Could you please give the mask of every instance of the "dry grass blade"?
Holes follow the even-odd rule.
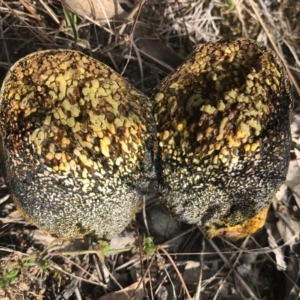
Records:
[[[187,288],[185,283],[182,277],[182,276],[172,258],[169,254],[163,247],[159,246],[158,247],[157,249],[163,252],[167,257],[171,263],[175,270],[182,284],[182,286],[189,300],[193,300],[192,299]]]
[[[247,283],[246,283],[235,269],[233,269],[233,267],[229,260],[227,259],[217,246],[212,240],[208,240],[209,243],[218,254],[221,258],[226,266],[230,269],[233,270],[234,274],[252,298],[253,299],[259,299],[249,287]],[[204,234],[203,230],[199,227],[198,228],[204,235]]]
[[[276,259],[277,269],[280,271],[285,271],[286,269],[286,265],[284,253],[282,248],[279,248],[274,236],[274,229],[272,225],[267,223],[265,225],[267,233],[268,233],[268,241],[270,245],[271,248],[275,248],[274,251],[274,252]]]
[[[78,299],[78,295],[80,300],[81,297],[77,287],[83,275],[86,271],[85,269],[88,268],[88,263],[86,262],[84,262],[80,270],[77,271],[74,278],[73,279],[64,289],[56,299],[57,300],[69,299],[76,290],[77,290],[76,294]]]
[[[256,16],[265,32],[273,48],[278,56],[284,63],[286,67],[287,72],[289,77],[292,82],[293,85],[297,92],[299,98],[300,96],[300,88],[294,76],[289,69],[287,64],[286,61],[286,60],[281,51],[279,51],[278,47],[275,41],[273,36],[270,32],[267,26],[261,17],[256,7],[256,5],[252,0],[248,0],[248,1],[252,8]]]
[[[36,12],[33,5],[32,7],[28,2],[27,4],[26,0],[20,0],[21,4],[28,10],[32,18],[33,18],[40,21],[41,19],[41,18]]]
[[[149,273],[151,267],[155,259],[155,256],[153,255],[148,265],[148,266],[139,282],[137,285],[135,290],[133,294],[130,298],[130,300],[133,300],[134,299],[134,295],[135,295],[140,286],[140,285],[145,283],[146,277]]]
[[[200,256],[200,274],[198,283],[197,288],[195,295],[195,300],[199,300],[201,299],[200,292],[201,294],[202,285],[203,269],[203,263],[204,265],[203,258],[203,253],[201,253]],[[205,249],[205,240],[203,237],[202,242],[202,249]]]
[[[232,255],[228,262],[232,262],[230,261],[235,257],[233,256],[237,256],[229,271],[226,276],[222,281],[222,282],[219,287],[215,295],[213,300],[216,300],[220,292],[223,285],[228,279],[231,273],[236,271],[235,270],[235,269],[239,263],[239,261],[243,253],[242,250],[241,251]],[[247,245],[249,238],[248,236],[244,241],[241,247],[241,249],[245,248],[246,244]],[[249,287],[248,289],[250,289]]]

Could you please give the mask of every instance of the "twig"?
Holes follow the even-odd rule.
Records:
[[[157,250],[161,250],[168,258],[173,266],[179,278],[182,283],[182,286],[189,300],[193,300],[192,299],[187,288],[183,278],[182,277],[182,276],[177,267],[174,261],[167,251],[163,248],[163,247],[159,246],[158,245]]]
[[[223,280],[214,296],[213,300],[216,300],[217,298],[217,297],[221,291],[221,287],[222,288],[224,284],[227,280],[232,272],[235,271],[235,268],[238,263],[239,263],[239,259],[241,256],[243,252],[244,251],[240,251],[239,253],[233,254],[229,261],[237,254],[238,254],[233,265],[231,267],[225,278]],[[244,241],[241,247],[242,248],[244,248],[248,242],[249,241],[249,237],[247,237]]]
[[[227,267],[230,268],[232,267],[231,263],[228,260],[216,245],[212,240],[208,239],[209,244],[211,245],[221,258]],[[244,286],[247,291],[252,298],[258,300],[258,299],[254,293],[248,286],[236,270],[233,270],[234,274],[237,278]],[[205,234],[200,226],[198,226],[198,228],[203,235],[205,235]]]
[[[131,296],[130,300],[133,300],[136,293],[140,286],[142,282],[144,282],[145,279],[150,269],[155,258],[155,256],[153,255],[147,268],[141,279],[138,284],[132,296]]]
[[[196,300],[200,300],[200,296],[202,283],[203,271],[203,266],[204,262],[203,261],[203,256],[204,256],[201,252],[200,254],[200,272],[197,288],[196,293],[194,299]],[[205,248],[205,239],[203,235],[202,237],[202,250],[206,249]]]
[[[254,0],[248,0],[249,3],[256,16],[265,32],[273,48],[278,56],[283,62],[286,67],[287,72],[289,77],[293,84],[294,88],[295,88],[298,95],[300,98],[300,89],[294,76],[291,72],[287,66],[287,65],[286,61],[284,57],[278,49],[273,37],[270,33],[265,23],[262,19],[253,1]]]

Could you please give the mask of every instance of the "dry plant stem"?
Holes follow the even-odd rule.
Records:
[[[76,263],[68,258],[64,256],[62,257],[69,263],[73,265],[81,271],[83,272],[83,275],[86,274],[92,279],[93,279],[97,280],[94,275],[90,273],[80,265]],[[95,281],[99,283],[97,284],[103,285],[104,288],[105,284],[104,284],[99,280],[100,281]],[[86,259],[86,256],[85,257]]]
[[[230,275],[235,269],[235,268],[239,262],[239,258],[240,258],[243,252],[243,250],[239,251],[241,252],[235,253],[233,254],[229,260],[231,263],[231,260],[237,253],[238,255],[226,276],[223,280],[222,278],[222,282],[219,287],[213,299],[214,300],[218,299],[217,298],[217,297],[221,291],[221,289],[225,282],[226,282]],[[245,247],[249,240],[249,235],[244,241],[241,247],[242,250]]]
[[[59,20],[53,11],[43,0],[39,0],[39,1],[44,7],[47,11],[49,15],[50,16],[51,16],[54,21],[58,24],[60,24],[60,21]]]
[[[101,266],[103,271],[102,272],[103,274],[105,270],[108,274],[108,275],[115,283],[120,289],[120,290],[124,292],[128,299],[130,298],[127,292],[121,285],[117,280],[106,266],[104,262],[103,256],[98,253],[96,254],[98,254],[99,262]],[[105,276],[103,276],[104,278],[105,281]]]
[[[136,266],[139,260],[139,258],[134,258],[136,259],[133,259],[125,263],[124,263],[120,266],[116,268],[115,269],[116,272],[128,267],[128,268],[132,268],[132,267]]]
[[[136,23],[140,14],[141,9],[144,4],[146,0],[141,0],[140,2],[135,5],[135,6],[129,14],[126,19],[129,21],[133,20],[134,17],[137,12],[138,12],[136,19],[135,17],[133,28],[131,33],[131,37],[133,36],[134,28],[135,30]],[[120,29],[118,33],[121,36],[123,33],[127,25],[125,22]]]
[[[248,30],[247,32],[246,27],[244,19],[242,15],[241,9],[241,5],[243,1],[244,0],[234,0],[234,2],[235,8],[238,14],[239,19],[242,25],[242,29],[243,35],[244,37],[248,38]]]
[[[82,278],[86,272],[87,267],[88,269],[88,264],[84,259],[82,263],[83,265],[83,267],[75,271],[75,276],[76,274],[77,278],[73,278],[72,281],[67,284],[56,299],[68,299],[73,295],[81,280],[80,278]]]
[[[287,271],[282,271],[286,277],[290,282],[296,286],[297,286],[297,284],[287,273]],[[275,265],[276,265],[276,261],[268,254],[267,255],[268,259]],[[259,246],[260,246],[255,239],[254,240],[252,236],[251,239]]]
[[[117,280],[109,270],[106,266],[104,262],[103,257],[102,259],[100,255],[99,257],[99,261],[102,268],[107,272],[109,276],[112,280],[120,289],[120,291],[121,291],[125,294],[128,299],[130,299],[130,297],[127,292]]]
[[[164,259],[160,253],[157,253],[157,258],[158,262],[160,260],[163,267],[164,273],[165,271],[165,276],[159,281],[161,281],[157,288],[155,292],[155,294],[156,296],[158,292],[165,282],[166,279],[168,279],[172,287],[173,295],[174,296],[173,299],[177,299],[177,297],[175,287],[173,283],[172,278],[169,273],[167,269],[171,264],[166,264],[164,263]],[[175,253],[174,255],[176,255]]]
[[[149,288],[151,295],[151,300],[154,300],[153,287],[151,278],[152,278],[151,274],[151,270],[149,270],[149,279],[150,277],[149,284],[150,287]],[[143,282],[144,294],[146,296],[148,296],[146,287],[145,283],[147,282]]]
[[[130,60],[132,56],[133,41],[131,37],[130,42],[130,44],[128,57],[126,61],[125,65],[121,73],[119,74],[123,75],[126,70]]]
[[[82,298],[80,293],[78,287],[76,287],[75,292],[75,294],[78,300],[82,300]]]
[[[200,294],[201,292],[202,281],[203,273],[203,263],[204,265],[203,259],[203,255],[204,257],[203,253],[200,253],[200,272],[197,288],[196,293],[194,298],[196,299],[194,300],[200,300],[201,298]],[[202,250],[205,249],[205,239],[206,238],[202,237]]]
[[[172,279],[165,265],[164,264],[163,268],[166,275],[166,279],[167,277],[172,287],[172,291],[173,293],[174,299],[177,299],[175,288],[174,284],[173,283]],[[162,258],[160,254],[158,254],[158,258],[162,260]]]
[[[265,15],[268,20],[268,21],[274,29],[275,28],[276,28],[275,24],[273,20],[273,18],[267,8],[265,4],[262,0],[259,0],[259,3],[263,10],[263,15]]]
[[[194,231],[196,229],[192,228],[191,228],[175,237],[167,241],[161,245],[161,247],[165,247],[166,248],[170,247],[171,243],[175,241],[183,236],[188,234]],[[183,254],[179,253],[181,254],[175,254],[178,255],[185,255],[187,254]],[[199,255],[197,254],[196,254],[194,255]]]
[[[182,253],[185,248],[189,245],[195,243],[199,238],[199,236],[194,233],[196,232],[191,232],[189,236],[185,239],[183,244],[182,244],[181,248],[178,249],[178,252]],[[200,255],[203,253],[201,252],[199,255]]]
[[[110,23],[108,23],[108,24],[110,28],[107,28],[103,26],[102,27],[100,23],[87,16],[85,16],[86,21],[87,20],[96,26],[102,29],[108,33],[112,35],[116,35],[115,34],[110,25]]]
[[[110,21],[108,17],[105,9],[102,3],[102,1],[98,1],[98,2],[101,7],[103,14],[105,17],[107,23],[110,28],[111,28],[111,26]]]
[[[64,270],[60,267],[58,265],[54,265],[54,264],[50,267],[69,276],[72,278],[76,278],[88,283],[95,285],[100,286],[106,289],[108,288],[108,286],[100,282],[96,282],[91,280],[80,277],[77,276]]]
[[[166,278],[167,280],[167,275],[165,275],[161,280],[161,281],[157,287],[155,292],[155,296],[157,296],[158,293],[161,288],[165,282]]]
[[[53,41],[46,35],[44,31],[40,31],[29,24],[26,20],[27,19],[20,16],[28,16],[33,19],[32,15],[28,14],[19,14],[19,11],[12,9],[11,8],[4,0],[2,3],[8,10],[8,12],[7,14],[11,13],[12,17],[13,16],[22,23],[22,25],[28,28],[29,28],[30,32],[34,35],[38,42],[39,40],[42,44],[51,43],[53,44]],[[13,50],[18,51],[23,47],[23,44],[19,45],[17,45],[19,46]],[[28,40],[23,43],[26,44],[32,40]]]
[[[22,5],[23,5],[25,9],[29,11],[29,12],[33,18],[40,21],[41,20],[40,16],[38,16],[32,6],[30,6],[27,2],[23,0],[19,0],[21,4]]]
[[[133,33],[134,33],[137,22],[138,19],[141,12],[142,7],[144,4],[146,0],[141,0],[133,9],[128,17],[131,18],[133,18],[136,13],[136,18],[134,19],[132,28],[131,32],[129,36],[130,41],[129,54],[127,61],[122,72],[121,73],[122,76],[126,69],[130,59],[131,58],[132,48],[135,50],[138,60],[141,73],[142,85],[142,91],[143,89],[143,82],[144,82],[143,78],[144,78],[143,74],[142,61],[140,56],[139,51],[133,40]],[[122,35],[126,25],[125,22],[119,32],[120,35]]]
[[[207,239],[209,243],[218,254],[221,258],[226,266],[231,269],[232,267],[231,263],[229,261],[220,250],[212,240],[208,239]],[[237,271],[235,270],[233,270],[234,274],[240,282],[245,288],[249,294],[252,298],[253,299],[258,300],[258,299],[254,293],[244,281]],[[205,234],[201,227],[199,226],[197,226],[201,233],[205,236]]]
[[[191,41],[190,33],[187,27],[186,22],[183,22],[184,31],[186,36],[187,36],[188,45],[191,49],[192,47],[190,40]],[[176,0],[175,1],[178,7],[178,10],[180,14],[180,17],[183,21],[184,19],[184,17],[182,11],[182,6],[180,5],[180,1]],[[169,8],[172,9],[172,7],[170,4]],[[173,12],[172,13],[175,15]]]
[[[76,256],[74,255],[93,254],[97,254],[99,257],[99,251],[95,250],[85,250],[87,251],[83,251],[63,252],[55,252],[53,253],[51,252],[47,254],[50,256],[58,255],[62,257],[70,263],[76,266],[77,268],[82,269],[81,267],[66,257],[69,255]],[[107,289],[107,285],[100,282],[101,281],[97,282],[89,280],[85,280],[85,281],[102,286],[105,289]],[[123,289],[123,288],[113,276],[109,271],[109,275],[112,279],[119,287],[122,291]],[[109,253],[109,254],[113,254],[131,250],[133,249],[129,247],[116,252],[114,251]],[[83,270],[85,273],[92,277],[95,277],[87,271]],[[124,289],[124,292],[127,296],[129,300],[129,297],[128,293]],[[69,273],[64,271],[65,274],[69,274],[71,276]],[[101,254],[100,256],[100,262],[101,260]],[[74,278],[78,278],[76,277],[74,276]]]
[[[243,250],[244,253],[259,253],[257,254],[271,253],[278,249],[282,248],[286,246],[288,246],[292,243],[295,243],[294,240],[299,237],[299,233],[296,233],[293,237],[282,245],[279,246],[275,248],[265,247],[257,249],[247,250]],[[241,251],[241,249],[233,244],[226,240],[223,241],[226,242],[228,244],[233,248],[237,250]],[[233,250],[232,253],[234,253]],[[225,253],[224,251],[223,253]]]
[[[147,234],[149,237],[150,235],[149,228],[148,226],[146,214],[146,204],[145,195],[143,195],[143,221],[146,228]]]
[[[107,268],[105,264],[105,261],[102,259],[98,259],[100,260],[96,263],[99,265],[99,269],[101,273],[102,281],[106,284],[110,283],[109,282],[109,273]]]
[[[174,70],[174,68],[167,63],[163,62],[165,61],[160,60],[157,58],[148,53],[147,53],[141,49],[138,49],[141,54],[146,57],[150,59],[163,67],[170,72],[173,72]]]
[[[103,254],[101,254],[101,251],[91,249],[89,250],[72,251],[56,252],[49,252],[48,254],[53,256],[56,255],[61,255],[66,256],[70,255],[73,256],[87,254],[97,254],[99,257],[99,252],[102,257],[103,257]],[[121,253],[127,251],[133,250],[135,248],[133,247],[124,247],[126,248],[119,249],[115,249],[105,252],[105,255],[111,255]]]
[[[204,281],[204,288],[216,281],[220,281],[219,280],[222,275],[223,270],[225,267],[225,265],[223,265],[219,270],[209,278]]]
[[[134,297],[142,282],[144,282],[145,279],[152,265],[155,258],[155,255],[153,255],[148,266],[136,288],[133,294],[130,299],[130,300],[134,300]]]
[[[98,260],[98,256],[94,255],[92,255],[92,257],[96,271],[96,272],[98,276],[98,280],[101,282],[102,281],[106,283],[105,284],[108,282],[105,282],[105,278],[104,274],[102,274],[101,269],[100,271]],[[107,290],[105,289],[104,289],[105,291]]]
[[[114,58],[111,53],[112,52],[107,52],[108,57],[110,58],[111,62],[113,65],[115,70],[119,73],[120,73],[119,67],[118,66]]]
[[[288,67],[285,59],[282,54],[278,49],[273,37],[267,27],[267,26],[262,19],[253,1],[254,0],[248,0],[249,3],[252,9],[260,23],[266,34],[273,48],[278,56],[283,62],[286,67],[286,70],[290,79],[291,80],[296,91],[299,97],[300,97],[300,89],[294,76],[290,71]]]
[[[139,236],[140,245],[139,250],[139,258],[141,270],[142,277],[148,273],[149,271],[149,278],[151,278],[150,267],[149,269],[147,268],[148,271],[144,272],[143,261],[143,246],[144,244],[142,240],[140,234]],[[143,283],[143,286],[144,294],[148,296],[145,284],[146,282],[145,280],[141,281],[139,281]],[[151,266],[153,262],[151,258],[151,260],[149,266]],[[148,256],[146,256],[145,261],[146,259],[148,264]],[[137,288],[134,293],[135,294],[138,288],[137,286]],[[145,204],[143,208],[144,210],[145,208]],[[139,282],[138,287],[141,284]]]
[[[130,40],[132,41],[131,45],[133,48],[136,54],[137,59],[140,71],[141,79],[141,85],[140,90],[143,91],[144,89],[143,82],[144,84],[144,77],[143,68],[143,64],[140,54],[140,52],[136,44],[133,40],[133,39]]]
[[[0,17],[0,32],[2,43],[5,53],[6,59],[9,65],[10,65],[10,60],[8,51],[6,43],[4,38],[3,27],[3,20],[1,16]],[[2,1],[0,2],[1,4],[2,6]]]
[[[0,199],[0,204],[5,202],[5,201],[11,197],[9,194],[7,195],[6,195]]]
[[[180,272],[179,271],[174,261],[167,251],[163,248],[163,247],[159,246],[157,248],[158,252],[160,250],[167,256],[174,268],[178,276],[178,277],[182,283],[182,286],[189,300],[193,300],[192,299],[187,288],[185,283]]]
[[[0,247],[0,251],[11,253],[12,253],[25,256],[28,257],[29,255],[30,254],[23,253],[19,251],[16,251],[16,250],[4,247]]]
[[[112,274],[111,271],[110,273],[108,269],[109,275],[110,277],[120,289],[120,291],[121,291],[125,294],[128,299],[130,299],[130,297],[126,290],[126,288],[125,290],[122,286]]]
[[[6,3],[2,2],[2,5],[0,2],[0,12],[5,14],[8,18],[9,17],[11,12],[11,14],[15,14],[16,18],[18,16],[21,21],[23,21],[27,18],[32,19],[30,18],[34,19],[31,15],[26,12],[19,11],[15,9],[11,9]],[[7,6],[5,7],[4,8],[4,3]],[[14,25],[16,24],[12,24],[10,25]]]
[[[282,40],[289,49],[289,50],[292,54],[295,60],[296,64],[296,65],[300,66],[300,60],[299,60],[297,55],[298,55],[296,51],[298,50],[296,49],[294,49],[289,43],[286,39],[282,39]],[[299,74],[299,68],[294,68],[293,66],[289,66],[289,68],[295,71]]]
[[[286,265],[283,249],[278,249],[278,245],[274,235],[274,231],[278,228],[277,227],[275,224],[271,224],[267,222],[266,222],[265,226],[268,236],[268,243],[271,249],[272,248],[277,248],[277,250],[274,250],[274,253],[276,262],[274,262],[276,266],[279,271],[285,271],[287,266]]]
[[[147,259],[147,257],[143,257],[142,259],[142,252],[139,252],[139,254],[140,254],[138,258],[133,259],[130,261],[123,264],[115,269],[115,271],[121,271],[119,270],[123,269],[127,267],[130,268],[135,267],[139,264],[141,265],[145,259],[146,261]],[[138,248],[141,249],[141,247]],[[167,248],[169,247],[164,247]]]

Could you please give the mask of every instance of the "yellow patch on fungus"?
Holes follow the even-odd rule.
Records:
[[[214,114],[215,113],[217,109],[213,106],[212,106],[209,104],[205,105],[203,105],[200,109],[200,111],[202,111],[210,115]]]
[[[236,138],[239,139],[248,138],[250,135],[250,126],[248,124],[241,122],[238,127],[238,130],[236,134]]]
[[[211,238],[218,236],[223,236],[231,240],[236,240],[244,238],[254,233],[255,232],[265,224],[265,222],[269,208],[269,206],[267,206],[267,207],[258,213],[258,214],[251,218],[246,220],[240,224],[233,226],[229,226],[228,224],[224,224],[224,226],[220,228],[211,228],[206,231],[207,235]]]

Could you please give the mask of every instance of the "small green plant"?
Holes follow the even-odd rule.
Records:
[[[110,253],[111,249],[109,244],[104,244],[100,249],[101,254],[104,256]]]
[[[37,254],[33,254],[31,255],[23,258],[13,262],[8,263],[5,270],[1,273],[0,274],[0,288],[3,288],[8,286],[15,280],[16,280],[19,274],[21,269],[23,270],[27,270],[31,267],[36,267],[39,269],[39,273],[45,273],[47,274],[52,264],[52,262],[48,257],[48,255],[41,257],[40,258]]]
[[[63,5],[63,10],[66,23],[68,28],[70,28],[70,34],[73,38],[77,39],[79,36],[77,28],[76,30],[77,24],[77,15],[70,11],[68,9],[68,12],[64,6]]]
[[[143,242],[143,249],[144,253],[149,254],[154,254],[156,250],[156,247],[153,241],[153,237],[144,237]]]
[[[9,271],[5,270],[4,270],[0,276],[0,288],[3,288],[8,286],[16,279],[19,272],[19,270],[18,269],[14,269]]]
[[[48,274],[50,272],[48,272],[52,264],[52,261],[46,256],[44,257],[43,257],[37,261],[37,265],[42,273]]]
[[[227,6],[229,10],[234,10],[235,8],[235,1],[231,0],[227,0],[225,6]]]

